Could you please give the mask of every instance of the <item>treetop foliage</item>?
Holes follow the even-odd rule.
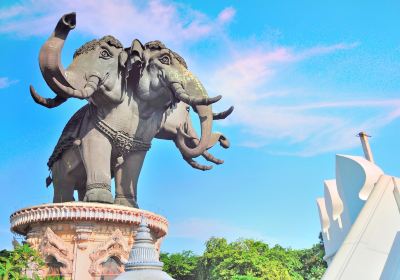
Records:
[[[177,280],[316,280],[321,278],[326,268],[326,264],[323,260],[324,251],[322,243],[317,244],[309,249],[296,250],[276,245],[272,247],[263,242],[250,239],[240,239],[230,243],[224,238],[211,238],[206,243],[206,248],[202,256],[198,256],[190,251],[186,251],[179,253],[170,254],[166,253],[161,253],[161,259],[164,263],[164,270]]]
[[[39,268],[43,266],[44,262],[40,256],[38,251],[34,250],[27,244],[19,245],[18,243],[12,251],[2,250],[0,252],[0,280],[19,280],[40,279],[32,270],[33,267]],[[26,276],[29,269],[31,271],[32,277]]]

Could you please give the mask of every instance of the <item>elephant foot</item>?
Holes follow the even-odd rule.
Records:
[[[111,192],[111,188],[108,184],[102,184],[98,183],[100,184],[92,184],[87,186],[87,190],[84,198],[83,201],[88,202],[95,202],[112,204],[113,202],[113,197]]]
[[[114,201],[114,204],[118,204],[121,205],[135,208],[139,208],[139,207],[135,199],[132,197],[121,196],[117,195]]]

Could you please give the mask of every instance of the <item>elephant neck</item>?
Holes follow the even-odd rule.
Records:
[[[144,141],[140,138],[130,135],[126,132],[121,130],[116,130],[108,124],[103,120],[98,117],[96,107],[92,106],[89,108],[91,120],[93,121],[95,127],[107,137],[108,137],[113,144],[116,149],[118,156],[125,156],[134,151],[147,151],[151,148],[151,143]]]
[[[96,119],[100,120],[116,131],[121,131],[134,138],[141,139],[146,142],[151,142],[161,127],[162,119],[165,112],[168,108],[167,106],[158,104],[151,101],[141,100],[133,91],[127,93],[121,103],[103,102],[100,104],[93,102],[90,103],[93,113],[92,114]]]
[[[117,104],[113,103],[106,103],[98,104],[94,102],[90,104],[91,108],[91,115],[94,116],[96,120],[100,120],[116,131],[122,131],[132,137],[135,135],[138,122],[139,118],[138,114],[137,103],[132,97],[126,96],[122,101],[122,102]]]
[[[165,104],[156,101],[148,100],[143,100],[136,96],[138,113],[139,118],[137,125],[136,136],[147,141],[151,141],[159,131],[162,126],[163,120],[165,117],[165,113],[169,107]]]

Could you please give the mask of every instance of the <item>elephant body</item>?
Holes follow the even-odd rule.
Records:
[[[88,42],[75,52],[73,62],[65,71],[61,64],[60,56],[63,45],[69,31],[75,27],[75,13],[62,16],[53,33],[41,49],[39,59],[41,70],[48,85],[58,95],[52,99],[44,99],[31,87],[31,95],[37,103],[49,108],[57,107],[71,97],[88,100],[88,104],[81,108],[68,122],[49,160],[48,165],[52,172],[54,191],[54,202],[72,201],[74,189],[78,190],[79,199],[90,202],[113,203],[137,207],[137,183],[146,153],[150,148],[152,139],[158,134],[160,138],[173,140],[187,162],[197,168],[193,158],[202,155],[212,162],[221,163],[213,157],[207,158],[207,149],[218,141],[224,146],[227,143],[220,134],[211,134],[213,115],[211,105],[221,97],[209,98],[200,82],[187,68],[185,61],[176,53],[167,48],[158,40],[143,45],[137,40],[133,41],[131,48],[125,49],[116,38],[109,36]],[[199,138],[191,127],[187,106],[184,102],[193,107],[201,122],[201,137]],[[114,201],[111,191],[111,177],[115,178],[116,195]],[[186,113],[186,118],[182,114],[182,107]]]

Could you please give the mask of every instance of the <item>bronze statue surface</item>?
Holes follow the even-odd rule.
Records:
[[[73,190],[78,190],[79,200],[90,202],[113,203],[129,206],[137,207],[137,183],[144,159],[153,138],[173,140],[185,160],[194,168],[208,171],[212,166],[201,165],[193,159],[201,155],[207,160],[219,165],[224,162],[206,151],[218,142],[225,148],[229,148],[229,142],[225,136],[219,133],[212,133],[213,120],[226,118],[232,111],[233,107],[216,115],[212,110],[212,104],[218,101],[222,96],[210,98],[201,82],[189,71],[184,59],[159,41],[154,41],[144,44],[135,38],[129,48],[124,48],[117,38],[108,36],[86,43],[75,52],[72,62],[65,70],[61,63],[61,52],[69,31],[76,27],[76,13],[70,13],[61,17],[52,34],[42,47],[39,56],[40,69],[47,84],[57,95],[53,98],[42,98],[31,85],[30,92],[35,102],[48,108],[57,107],[71,97],[88,100],[88,104],[79,109],[68,122],[48,162],[48,166],[53,175],[47,179],[47,185],[54,184],[54,202],[74,201]],[[191,106],[199,117],[202,136],[198,137],[192,125],[189,112]],[[111,180],[115,177],[115,199],[111,192]]]

